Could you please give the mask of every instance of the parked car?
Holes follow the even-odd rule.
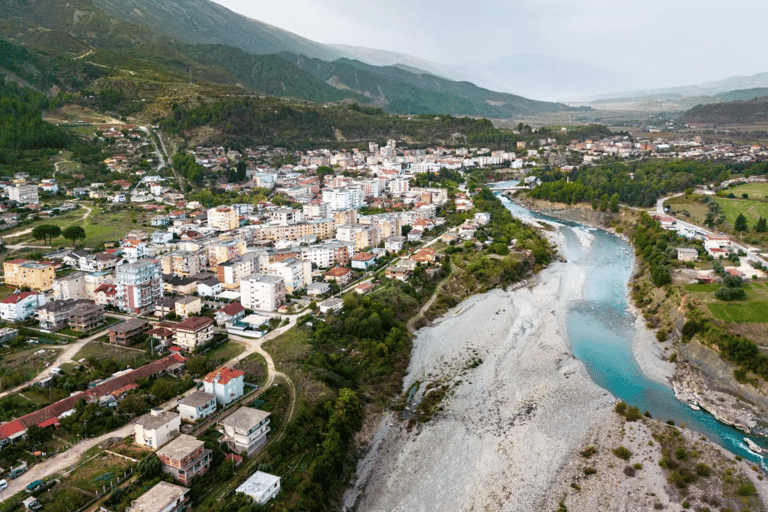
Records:
[[[23,503],[28,510],[32,511],[36,511],[42,508],[42,505],[33,497],[29,497],[23,501]]]
[[[44,482],[41,480],[35,480],[29,484],[25,487],[26,492],[32,493],[39,490],[44,486]]]
[[[12,471],[8,474],[10,479],[14,479],[20,476],[26,472],[27,470],[27,464],[25,463],[21,465],[11,470]]]
[[[8,486],[8,484],[6,480],[4,479],[0,479],[0,491],[5,490]]]

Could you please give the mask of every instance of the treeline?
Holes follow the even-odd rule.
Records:
[[[727,180],[731,175],[729,170],[725,165],[711,162],[698,162],[679,160],[655,160],[646,162],[624,163],[615,163],[597,166],[582,166],[566,174],[558,170],[546,169],[541,171],[536,175],[544,182],[529,193],[531,197],[565,203],[590,202],[597,200],[605,194],[609,196],[617,193],[621,202],[626,204],[645,207],[654,205],[659,197],[675,192],[680,192],[700,184]]]
[[[174,169],[178,173],[193,183],[197,183],[201,182],[204,176],[204,170],[203,166],[197,163],[195,157],[185,152],[178,152],[172,156],[172,165]]]
[[[634,229],[633,240],[637,253],[644,264],[648,266],[653,284],[658,287],[671,283],[671,276],[668,267],[673,257],[676,235],[662,228],[659,223],[643,212],[640,217]]]
[[[68,134],[60,128],[42,120],[42,110],[50,107],[49,100],[43,95],[28,88],[22,88],[12,82],[0,82],[0,157],[4,162],[3,149],[7,155],[8,150],[17,151],[21,150],[51,148],[65,148],[70,140]]]

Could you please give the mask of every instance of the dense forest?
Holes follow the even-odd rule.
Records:
[[[0,82],[0,151],[51,148],[65,148],[69,142],[69,138],[66,132],[59,128],[42,120],[42,110],[49,107],[49,100],[43,95],[27,88],[22,88],[11,82]],[[0,152],[0,159],[5,160]]]

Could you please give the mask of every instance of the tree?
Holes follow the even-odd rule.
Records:
[[[204,375],[211,371],[213,366],[210,361],[207,357],[202,355],[198,355],[190,358],[186,363],[186,368],[190,374],[195,375]]]
[[[240,161],[237,163],[236,170],[237,178],[238,182],[241,182],[245,180],[247,176],[247,169],[246,165],[244,161]]]
[[[658,287],[663,286],[672,282],[671,275],[666,267],[658,267],[653,270],[651,275],[653,283]]]
[[[739,214],[734,224],[734,229],[737,231],[742,232],[747,230],[747,222],[746,218],[743,214]]]
[[[37,240],[42,240],[46,243],[50,243],[51,240],[61,235],[61,230],[59,226],[53,225],[44,224],[35,227],[32,231],[32,236]]]
[[[600,199],[600,211],[606,211],[608,207],[609,203],[609,197],[607,194],[603,194]]]
[[[79,226],[70,226],[62,231],[61,235],[67,239],[72,240],[73,244],[74,245],[78,239],[84,240],[86,236],[86,233],[83,227]]]
[[[29,443],[33,445],[41,445],[52,438],[52,432],[46,428],[40,427],[34,424],[29,426],[27,430],[26,437]]]
[[[162,465],[157,455],[151,453],[151,455],[141,460],[138,465],[138,471],[141,480],[148,481],[160,476],[162,469]]]
[[[613,194],[610,199],[609,207],[612,212],[618,212],[619,208],[619,195],[617,194]]]
[[[762,217],[760,217],[756,224],[754,228],[754,231],[758,233],[763,233],[767,231],[768,231],[768,227],[766,223],[766,219]]]

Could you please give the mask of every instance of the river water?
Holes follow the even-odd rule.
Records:
[[[636,328],[634,315],[629,311],[627,287],[633,267],[632,248],[627,242],[608,232],[534,213],[508,200],[502,196],[501,200],[514,216],[521,218],[531,217],[556,223],[565,240],[565,247],[559,247],[559,252],[566,257],[569,265],[579,265],[586,269],[588,277],[585,282],[581,300],[571,302],[567,317],[567,330],[572,352],[585,366],[593,381],[630,405],[638,406],[641,412],[649,411],[653,417],[662,421],[673,420],[677,426],[682,423],[730,451],[756,463],[768,472],[764,458],[748,450],[744,440],[745,434],[737,429],[721,423],[706,411],[695,411],[675,397],[672,387],[652,380],[645,376],[635,358],[632,347]],[[581,243],[585,236],[590,238],[590,244]],[[751,436],[757,442],[764,445],[763,440]]]

